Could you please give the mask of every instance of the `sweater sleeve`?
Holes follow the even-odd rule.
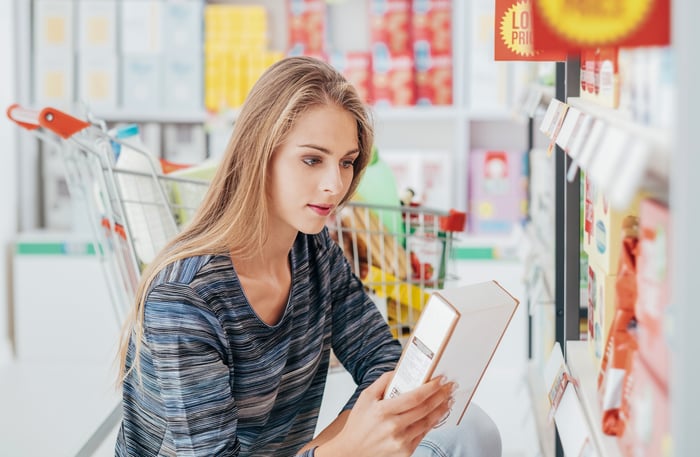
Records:
[[[154,386],[163,403],[165,419],[177,455],[195,456],[214,455],[238,456],[240,450],[240,444],[237,438],[238,411],[230,387],[230,370],[225,361],[225,337],[223,329],[215,315],[204,306],[200,297],[189,287],[176,284],[158,285],[151,291],[146,301],[144,323],[146,343],[152,352]]]
[[[326,234],[328,242],[327,258],[330,263],[330,270],[333,281],[333,314],[332,345],[333,351],[345,368],[352,376],[358,387],[343,409],[351,409],[362,391],[376,380],[385,372],[393,370],[401,354],[401,345],[391,334],[389,327],[375,304],[365,291],[362,283],[354,274],[340,247]]]

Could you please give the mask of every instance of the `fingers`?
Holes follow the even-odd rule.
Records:
[[[394,374],[394,371],[384,373],[375,381],[368,387],[364,391],[369,397],[373,399],[380,400],[384,397],[384,393],[388,385]]]
[[[439,376],[419,387],[408,392],[403,392],[400,396],[385,400],[385,406],[390,414],[403,414],[425,404],[432,397],[437,394],[442,396],[444,402],[449,397],[453,391],[454,383],[447,383],[445,376]]]

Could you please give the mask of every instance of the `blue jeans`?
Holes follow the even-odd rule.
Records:
[[[500,433],[495,423],[478,405],[471,402],[459,426],[437,428],[428,433],[415,450],[412,457],[500,457],[502,449]]]

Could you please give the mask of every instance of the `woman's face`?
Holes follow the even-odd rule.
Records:
[[[269,191],[270,226],[274,234],[287,229],[292,237],[298,232],[312,234],[320,232],[340,201],[344,198],[351,184],[354,174],[353,163],[359,154],[357,125],[354,117],[348,112],[334,105],[325,105],[313,108],[301,115],[290,132],[286,142],[274,152],[270,166],[270,187]]]

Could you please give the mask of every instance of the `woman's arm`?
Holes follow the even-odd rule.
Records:
[[[142,370],[153,370],[149,377],[154,381],[151,385],[144,383],[143,388],[154,390],[155,397],[161,400],[161,405],[152,405],[145,402],[137,407],[145,409],[163,409],[154,413],[163,415],[167,429],[165,440],[171,439],[173,443],[163,443],[172,446],[178,455],[238,455],[240,445],[237,436],[238,411],[230,387],[230,369],[224,361],[225,347],[225,336],[217,318],[188,286],[176,284],[159,285],[150,293],[145,308],[144,324],[145,330],[145,341],[152,357],[152,365],[142,364]]]

